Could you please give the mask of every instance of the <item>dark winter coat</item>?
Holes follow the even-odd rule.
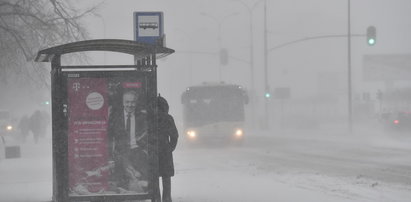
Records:
[[[174,120],[172,116],[167,113],[169,108],[167,103],[163,97],[159,97],[158,108],[158,123],[159,145],[159,176],[165,177],[169,177],[174,176],[174,168],[173,157],[172,153],[175,149],[177,145],[178,137],[178,132]]]

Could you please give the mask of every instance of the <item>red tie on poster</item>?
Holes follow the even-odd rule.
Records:
[[[69,182],[70,194],[77,195],[89,195],[103,193],[108,190],[109,171],[111,166],[108,161],[107,141],[108,115],[108,101],[107,82],[105,78],[72,78],[68,80],[68,107],[69,111],[68,124],[68,154],[69,176]]]

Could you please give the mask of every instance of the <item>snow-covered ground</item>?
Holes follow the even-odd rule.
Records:
[[[358,128],[355,134],[349,134],[333,130],[325,131],[280,131],[269,133],[251,134],[244,146],[240,148],[218,148],[212,147],[196,149],[181,148],[175,155],[177,171],[177,175],[174,179],[174,195],[178,201],[262,201],[302,201],[306,202],[327,201],[337,202],[341,201],[376,202],[410,201],[411,197],[411,136],[407,134],[386,134],[376,131]]]
[[[0,202],[18,202],[51,201],[52,189],[52,176],[51,139],[43,139],[38,144],[34,144],[33,141],[28,140],[26,143],[21,145],[21,158],[11,159],[0,159]]]
[[[324,201],[331,202],[408,202],[411,198],[411,134],[386,134],[376,130],[356,128],[354,134],[349,134],[343,130],[330,129],[315,131],[288,130],[282,131],[248,133],[245,144],[240,147],[231,146],[225,147],[217,145],[195,147],[185,147],[182,138],[174,155],[176,171],[176,176],[172,178],[172,194],[175,202],[223,202],[244,201],[269,202],[273,201],[312,202]],[[4,159],[0,161],[0,202],[45,201],[51,201],[52,178],[51,169],[51,144],[49,138],[36,145],[28,142],[22,146],[22,158],[16,159]]]

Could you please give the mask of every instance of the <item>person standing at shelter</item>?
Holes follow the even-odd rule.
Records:
[[[113,110],[109,118],[109,132],[111,157],[114,161],[115,165],[114,172],[114,177],[117,182],[117,187],[122,190],[142,193],[147,191],[148,181],[148,169],[147,132],[147,112],[143,109],[137,108],[138,95],[136,91],[130,90],[126,90],[122,95],[122,107]]]
[[[164,98],[159,95],[158,98],[158,131],[159,151],[158,155],[159,161],[159,175],[162,179],[162,196],[163,202],[172,202],[171,191],[171,177],[174,176],[174,168],[173,157],[172,152],[176,149],[178,138],[178,132],[173,118],[169,113],[169,106],[165,98]],[[158,188],[157,193],[157,197],[160,198],[160,191]]]

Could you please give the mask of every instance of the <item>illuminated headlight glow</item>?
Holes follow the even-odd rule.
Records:
[[[238,137],[242,137],[243,135],[243,130],[241,129],[237,129],[235,132],[235,136]]]
[[[6,131],[10,131],[14,128],[10,125],[7,125],[6,129],[8,130]]]
[[[193,130],[188,130],[187,133],[188,137],[192,139],[197,137],[195,136],[197,135],[195,131]]]

